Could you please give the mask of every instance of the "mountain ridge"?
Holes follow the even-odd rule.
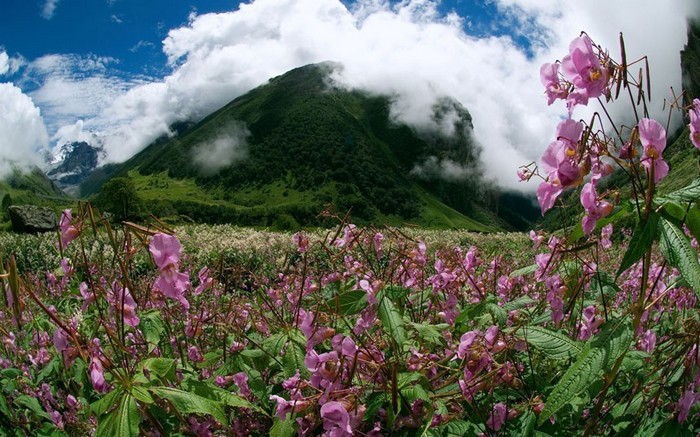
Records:
[[[234,210],[258,206],[273,215],[290,215],[301,224],[313,224],[317,221],[309,210],[319,213],[329,204],[334,204],[339,213],[352,209],[353,218],[369,223],[395,223],[416,222],[422,225],[435,221],[429,205],[442,204],[459,223],[448,221],[437,226],[472,228],[476,230],[499,230],[510,226],[490,211],[491,187],[484,178],[478,162],[479,149],[471,136],[471,115],[457,102],[446,97],[433,106],[433,128],[416,129],[392,121],[390,111],[391,98],[336,87],[328,78],[337,64],[321,63],[294,69],[237,98],[181,134],[169,139],[161,139],[110,171],[112,176],[129,176],[178,180],[191,180],[211,196],[205,203],[216,204],[218,215],[227,201]],[[96,194],[102,181],[93,178],[82,185],[85,195]],[[460,171],[458,177],[448,180],[438,173],[446,163]],[[168,209],[183,210],[182,205],[172,205],[178,202],[160,199],[159,203]],[[441,124],[450,123],[455,135],[448,137],[440,133]],[[265,194],[287,205],[286,209],[261,199]],[[208,156],[221,158],[208,160],[214,169],[200,163]],[[141,192],[151,197],[142,183]]]

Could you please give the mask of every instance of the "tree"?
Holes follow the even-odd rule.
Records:
[[[12,199],[10,194],[6,193],[2,199],[1,205],[0,208],[2,215],[3,219],[9,220],[9,208],[12,204]]]
[[[99,204],[105,211],[114,215],[116,219],[120,221],[138,218],[140,214],[141,202],[134,183],[132,179],[128,177],[118,177],[110,180],[103,185],[99,197]]]

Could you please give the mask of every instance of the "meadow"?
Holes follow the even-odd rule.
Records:
[[[542,65],[541,78],[550,104],[564,99],[571,117],[562,119],[538,166],[535,162],[518,171],[522,180],[539,179],[537,195],[541,210],[572,209],[562,199],[580,201],[576,225],[553,233],[489,234],[386,227],[359,227],[339,216],[333,229],[281,233],[226,226],[111,223],[88,203],[62,213],[58,232],[41,236],[0,235],[0,435],[92,435],[127,436],[212,435],[271,436],[546,436],[597,435],[690,436],[700,434],[700,339],[698,238],[700,234],[700,177],[665,192],[656,189],[673,170],[663,156],[667,141],[666,128],[646,115],[645,82],[630,75],[627,61],[622,38],[619,63],[584,34],[572,41],[569,54],[560,62]],[[685,136],[700,150],[700,99],[684,105],[680,98],[670,106],[689,120]],[[628,93],[636,122],[631,128],[612,123],[604,104]],[[571,118],[573,107],[598,101],[604,111],[588,123]],[[605,186],[601,181],[614,175],[625,177],[627,186]]]

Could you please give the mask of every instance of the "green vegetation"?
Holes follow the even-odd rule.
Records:
[[[148,212],[163,216],[186,216],[196,221],[264,226],[284,223],[283,229],[294,224],[323,226],[325,219],[318,215],[329,206],[340,216],[350,211],[354,221],[360,224],[412,224],[442,228],[455,227],[481,231],[497,230],[510,227],[492,212],[497,193],[483,179],[478,163],[479,151],[470,138],[471,118],[466,110],[453,100],[443,99],[433,109],[437,126],[457,117],[451,128],[457,133],[448,139],[437,127],[420,131],[391,122],[389,98],[329,87],[327,78],[333,65],[319,64],[293,70],[242,96],[174,138],[159,140],[122,165],[105,169],[102,181],[112,177],[132,177]],[[427,162],[439,162],[447,159],[468,169],[468,176],[449,182],[434,168],[426,165],[419,178],[414,170]],[[244,157],[221,165],[214,157],[209,167],[205,162],[214,153],[212,144],[224,144]],[[96,176],[81,186],[85,195],[96,194],[102,182]]]

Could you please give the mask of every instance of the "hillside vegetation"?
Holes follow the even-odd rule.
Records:
[[[406,223],[439,228],[461,228],[478,231],[492,231],[512,227],[493,212],[498,204],[498,192],[485,181],[478,162],[479,150],[471,137],[471,116],[458,102],[445,98],[433,107],[434,126],[418,130],[392,121],[390,112],[391,98],[334,88],[327,79],[335,65],[327,63],[295,69],[240,97],[181,134],[156,142],[124,164],[110,168],[82,184],[84,195],[96,194],[104,180],[116,176],[132,178],[149,211],[159,215],[184,215],[196,221],[215,223],[229,222],[246,225],[284,224],[288,227],[324,223],[320,213],[330,207],[341,216],[350,211],[355,222],[398,225]],[[460,178],[446,178],[441,169],[445,161],[460,168]],[[444,135],[443,129],[453,131],[454,135]]]

